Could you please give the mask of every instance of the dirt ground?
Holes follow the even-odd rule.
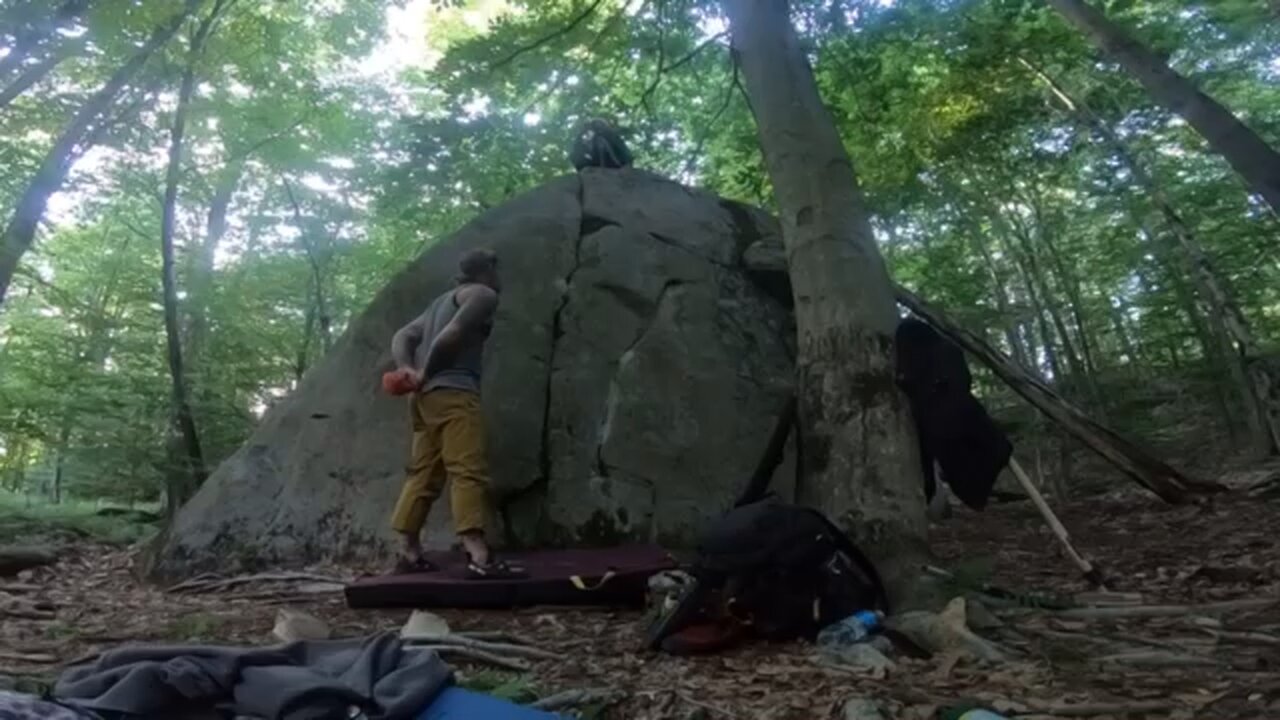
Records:
[[[1009,661],[993,664],[945,654],[926,661],[895,657],[896,668],[880,673],[820,664],[812,645],[751,645],[719,656],[679,659],[638,651],[640,616],[630,612],[536,608],[510,612],[443,612],[454,630],[504,630],[519,633],[563,658],[536,664],[526,679],[541,694],[588,687],[626,690],[626,698],[598,718],[760,718],[808,720],[841,716],[843,703],[852,696],[877,700],[886,718],[933,718],[939,706],[970,699],[1012,715],[1039,717],[1280,719],[1280,604],[1249,609],[1196,609],[1150,618],[1078,618],[1030,608],[995,609],[1001,625],[979,631],[1009,653]],[[400,627],[409,613],[350,611],[337,593],[297,596],[276,585],[240,586],[216,593],[174,594],[139,585],[131,576],[131,552],[79,543],[54,567],[29,571],[15,581],[0,581],[0,600],[32,617],[5,617],[0,628],[0,673],[27,683],[49,679],[79,657],[124,643],[187,640],[269,645],[277,613],[283,606],[305,611],[325,620],[337,635],[347,636]],[[1101,563],[1115,591],[1141,594],[1141,604],[1204,604],[1246,599],[1280,600],[1280,499],[1261,500],[1225,495],[1206,507],[1171,507],[1138,492],[1127,490],[1060,506],[1063,520],[1083,552]],[[932,543],[941,565],[955,568],[982,565],[985,582],[1015,591],[1051,591],[1068,595],[1089,589],[1061,554],[1029,501],[993,506],[980,515],[964,510],[934,528]],[[350,578],[351,568],[311,568],[316,573]],[[462,665],[464,678],[479,670]]]

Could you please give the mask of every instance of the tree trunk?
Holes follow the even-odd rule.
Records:
[[[244,168],[240,161],[234,161],[222,170],[216,183],[207,218],[205,237],[191,264],[189,283],[189,300],[187,304],[185,345],[193,374],[193,392],[199,399],[198,405],[212,399],[208,350],[209,323],[208,318],[213,293],[216,251],[227,231],[227,216],[234,193],[239,184]]]
[[[312,294],[311,300],[315,311],[313,319],[318,324],[322,355],[328,352],[332,344],[331,329],[331,317],[328,310],[324,291],[324,274],[321,263],[313,244],[308,236],[300,206],[289,182],[282,178],[287,196],[291,204],[294,215],[295,224],[300,234],[300,238],[313,276],[309,284]]]
[[[1091,380],[1097,377],[1098,366],[1095,358],[1094,345],[1084,318],[1084,301],[1079,279],[1063,259],[1049,233],[1041,233],[1041,238],[1050,260],[1051,266],[1067,296],[1069,307],[1079,342],[1084,368]]]
[[[1086,35],[1091,42],[1128,70],[1159,103],[1181,116],[1202,135],[1213,149],[1222,155],[1253,189],[1263,197],[1276,212],[1280,212],[1280,153],[1271,147],[1255,132],[1214,99],[1196,88],[1192,82],[1174,71],[1165,62],[1084,0],[1047,0],[1061,15]]]
[[[1066,378],[1058,358],[1057,342],[1036,282],[1024,256],[1004,234],[999,234],[1005,252],[1013,261],[1022,279],[1022,284],[1035,317],[1033,328],[1038,327],[1048,369],[1055,384],[1064,383]]]
[[[64,411],[59,432],[56,452],[53,488],[53,503],[58,505],[62,502],[65,474],[65,466],[66,456],[72,434],[73,414],[69,407]]]
[[[54,12],[52,16],[34,24],[19,28],[14,34],[14,41],[8,54],[0,60],[0,77],[4,77],[19,69],[31,54],[33,49],[42,42],[50,38],[59,30],[68,26],[86,12],[91,0],[65,0]],[[30,12],[21,8],[16,8],[14,14],[21,16],[23,12]]]
[[[967,227],[971,249],[982,259],[984,268],[992,285],[992,291],[997,309],[1001,316],[1004,325],[1003,332],[1006,342],[1009,346],[1014,361],[1024,368],[1035,368],[1035,363],[1029,360],[1028,352],[1021,341],[1018,331],[1018,323],[1013,312],[1007,288],[995,261],[988,247],[983,231],[973,219],[974,215],[969,214],[961,210],[959,221]]]
[[[891,283],[874,239],[852,164],[822,99],[791,23],[786,0],[725,0],[724,5],[733,34],[733,45],[778,205],[794,298],[798,340],[797,375],[798,415],[805,474],[800,501],[818,507],[851,532],[881,568],[893,603],[928,602],[904,593],[916,584],[920,559],[927,553],[921,466],[909,408],[893,382],[893,339],[897,318]]]
[[[84,48],[84,42],[80,40],[72,40],[55,49],[45,58],[39,62],[32,65],[26,69],[6,87],[0,91],[0,110],[4,109],[29,88],[37,83],[49,74],[63,61],[79,53]]]
[[[1130,335],[1125,318],[1125,311],[1130,307],[1119,298],[1115,298],[1109,303],[1110,309],[1110,317],[1120,351],[1125,357],[1131,369],[1140,374],[1141,370],[1142,354]]]
[[[76,113],[56,141],[17,203],[15,211],[0,243],[0,307],[2,307],[13,275],[22,256],[31,246],[45,211],[49,197],[60,189],[68,173],[78,145],[90,133],[92,125],[109,109],[121,91],[143,66],[154,52],[169,41],[202,0],[186,0],[183,9],[154,31],[146,43],[95,92]]]
[[[1029,286],[1034,286],[1042,307],[1050,319],[1061,345],[1071,372],[1071,378],[1058,378],[1069,386],[1081,389],[1092,405],[1097,406],[1098,397],[1093,385],[1093,380],[1082,360],[1059,308],[1061,304],[1053,294],[1046,275],[1040,263],[1038,249],[1031,232],[1017,215],[1011,213],[1005,224],[1011,229],[1012,237],[1018,241],[1025,264],[1024,268]],[[1037,228],[1037,234],[1043,232]],[[999,218],[998,208],[995,212]]]
[[[1166,222],[1191,270],[1191,276],[1209,310],[1210,324],[1225,333],[1232,347],[1226,358],[1239,396],[1255,450],[1260,455],[1280,455],[1280,409],[1269,400],[1269,390],[1275,381],[1259,358],[1258,348],[1250,327],[1233,294],[1221,278],[1195,234],[1174,207],[1171,200],[1137,157],[1112,129],[1087,107],[1073,98],[1056,80],[1024,58],[1019,58],[1020,63],[1038,77],[1077,121],[1099,135],[1113,150],[1129,170],[1135,182],[1152,200]]]
[[[202,21],[191,39],[188,61],[183,76],[172,124],[162,216],[161,241],[163,300],[168,362],[171,376],[172,433],[180,437],[187,473],[181,473],[172,467],[168,473],[167,506],[170,518],[204,481],[206,474],[202,449],[188,394],[188,383],[184,371],[175,264],[174,241],[177,199],[187,116],[195,86],[196,69],[201,57],[205,41],[224,4],[224,0],[217,0],[209,15]]]
[[[897,286],[896,295],[898,301],[963,349],[976,357],[1021,396],[1102,457],[1140,484],[1170,503],[1187,502],[1192,495],[1219,492],[1226,489],[1215,483],[1191,479],[1106,427],[1099,424],[1062,398],[1044,383],[1013,365],[1009,359],[978,336],[953,323],[943,314],[906,289]]]
[[[313,277],[309,277],[302,341],[296,355],[294,370],[295,380],[295,388],[299,386],[308,368],[311,351],[311,341],[314,334],[317,317],[317,304],[313,302],[314,294],[310,288],[315,282]]]

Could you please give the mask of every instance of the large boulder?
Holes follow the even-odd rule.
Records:
[[[791,318],[785,304],[743,268],[744,252],[778,237],[770,216],[637,170],[590,170],[551,182],[479,217],[417,258],[388,284],[289,398],[270,410],[248,441],[214,473],[177,517],[154,551],[151,570],[159,576],[331,559],[380,561],[394,539],[387,522],[402,480],[409,438],[406,402],[381,393],[380,374],[391,367],[388,343],[393,333],[450,286],[458,256],[466,249],[486,245],[499,254],[504,283],[502,302],[486,354],[483,396],[497,509],[493,535],[505,544],[593,545],[640,539],[688,547],[702,521],[723,510],[752,471],[793,378]],[[442,499],[428,522],[429,542],[451,543],[448,502]],[[793,463],[783,462],[774,486],[786,497],[791,493]]]

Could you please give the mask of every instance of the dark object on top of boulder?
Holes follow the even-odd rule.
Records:
[[[918,432],[926,498],[932,499],[936,490],[934,460],[941,467],[943,480],[966,505],[978,511],[986,506],[997,478],[1012,456],[1012,444],[971,393],[972,378],[962,351],[923,321],[908,317],[900,323],[896,332],[896,382],[909,399]]]
[[[593,118],[583,123],[576,128],[570,151],[570,160],[577,171],[589,167],[597,167],[615,169],[632,166],[633,157],[620,134],[612,125],[603,119]]]

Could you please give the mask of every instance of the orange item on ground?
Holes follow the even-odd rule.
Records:
[[[384,373],[382,377],[382,386],[384,391],[392,395],[405,395],[414,391],[416,387],[408,372],[401,370],[395,370]]]

